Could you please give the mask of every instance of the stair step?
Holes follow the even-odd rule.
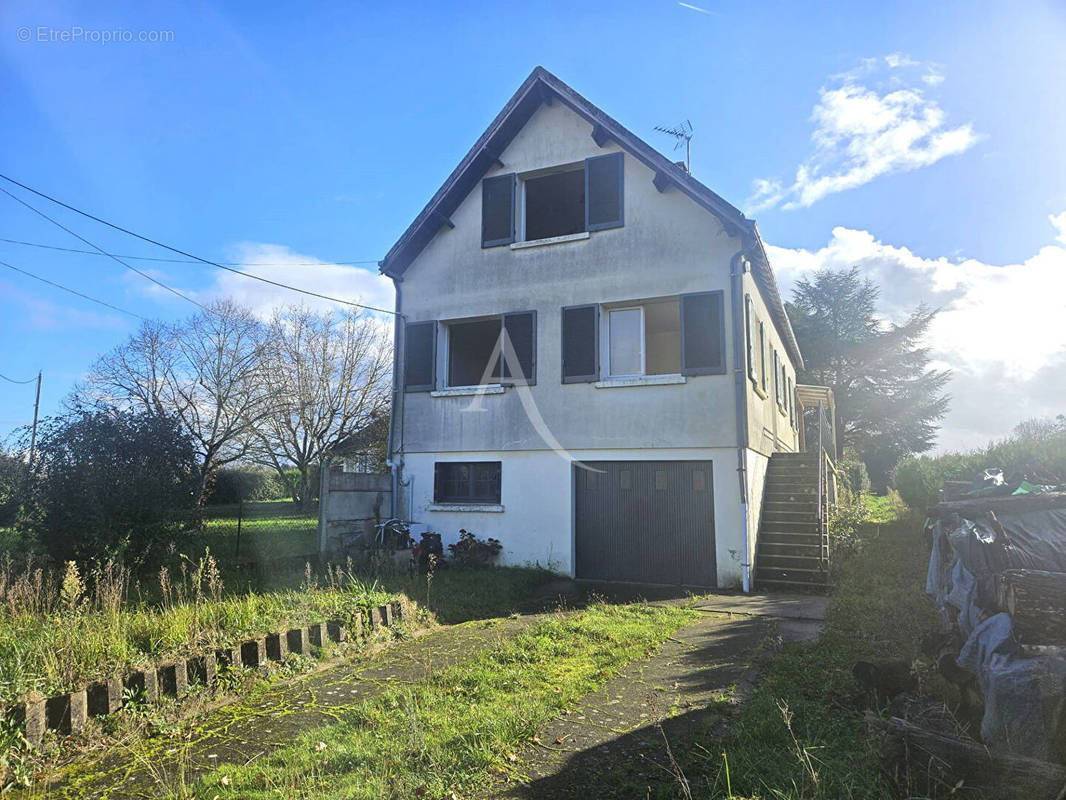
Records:
[[[763,552],[757,558],[757,569],[792,570],[820,570],[822,565],[821,558],[817,553],[813,555],[780,555]]]
[[[768,556],[812,556],[817,559],[822,553],[822,544],[818,542],[774,542],[759,540],[759,559]]]
[[[823,547],[823,542],[820,536],[804,534],[793,534],[769,532],[760,532],[759,539],[760,544],[766,544],[784,546],[799,546],[819,548]]]
[[[766,479],[771,480],[778,478],[800,478],[805,479],[818,480],[818,467],[812,467],[808,469],[805,467],[798,467],[774,466],[772,463],[766,471]]]
[[[770,509],[766,509],[762,514],[762,522],[767,523],[783,523],[787,524],[796,523],[814,525],[818,525],[818,511],[778,511]]]
[[[818,502],[818,486],[796,486],[795,489],[785,489],[785,487],[768,483],[766,486],[766,490],[762,497],[765,502],[787,502],[790,500],[801,500],[805,502]]]
[[[766,491],[771,492],[793,492],[799,490],[805,490],[814,494],[818,494],[818,476],[815,476],[808,480],[800,478],[774,478],[773,476],[766,478]]]
[[[816,499],[809,498],[805,499],[795,499],[781,500],[764,498],[763,509],[764,512],[793,512],[800,513],[817,514],[818,506]]]
[[[777,581],[786,581],[816,585],[824,585],[828,583],[828,574],[825,570],[792,568],[785,569],[757,566],[756,571],[756,581],[768,580]]]

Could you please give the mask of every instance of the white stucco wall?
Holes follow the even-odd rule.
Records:
[[[748,446],[767,457],[777,450],[793,451],[798,449],[798,428],[792,426],[787,409],[783,410],[776,404],[773,377],[773,351],[777,352],[795,388],[796,372],[795,367],[771,318],[765,303],[750,272],[746,272],[743,277],[743,286],[746,297],[750,297],[756,321],[753,326],[756,362],[759,358],[758,321],[763,323],[766,340],[766,368],[768,376],[765,398],[756,387],[761,383],[747,378],[745,383],[747,403],[748,431]]]
[[[574,523],[572,485],[573,462],[549,450],[463,452],[461,459],[450,453],[421,453],[408,455],[406,474],[414,483],[402,491],[406,504],[411,497],[415,536],[424,531],[439,532],[445,545],[457,542],[459,528],[465,528],[481,538],[495,537],[504,545],[499,564],[518,566],[539,564],[562,574],[574,576]],[[595,461],[616,460],[708,460],[712,462],[715,523],[715,543],[718,583],[720,587],[740,586],[743,551],[743,527],[736,474],[736,449],[730,448],[641,449],[583,450],[570,453],[577,460]],[[434,462],[446,460],[501,461],[501,512],[432,511]]]

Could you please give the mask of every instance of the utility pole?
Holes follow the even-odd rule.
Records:
[[[29,461],[32,467],[34,457],[37,432],[39,408],[42,379],[42,373],[40,370],[37,377],[36,396],[31,438],[31,443],[29,457]]]

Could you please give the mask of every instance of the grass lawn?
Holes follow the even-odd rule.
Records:
[[[201,551],[206,547],[223,560],[239,558],[266,561],[270,559],[312,554],[317,552],[317,511],[308,512],[288,501],[245,502],[240,525],[240,540],[238,553],[238,505],[209,506],[205,509],[203,531],[190,534],[184,547]]]
[[[896,521],[900,516],[907,513],[905,505],[896,492],[892,491],[885,495],[864,494],[862,500],[868,512],[867,521],[872,524],[885,524]]]
[[[303,732],[292,745],[246,765],[222,767],[193,788],[193,796],[205,798],[362,798],[440,798],[462,796],[487,785],[493,775],[517,768],[515,750],[534,736],[540,725],[598,687],[630,661],[646,656],[668,637],[697,615],[694,611],[638,605],[620,606],[597,604],[581,612],[547,618],[501,645],[411,685],[393,685],[338,723]]]

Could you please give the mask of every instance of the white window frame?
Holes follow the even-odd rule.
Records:
[[[604,316],[606,320],[606,336],[603,337],[606,345],[605,362],[607,366],[607,377],[645,377],[646,371],[645,313],[643,304],[613,307],[607,308]],[[611,328],[610,321],[612,313],[635,310],[640,312],[640,331],[639,335],[640,373],[615,373],[612,368],[611,355]]]

